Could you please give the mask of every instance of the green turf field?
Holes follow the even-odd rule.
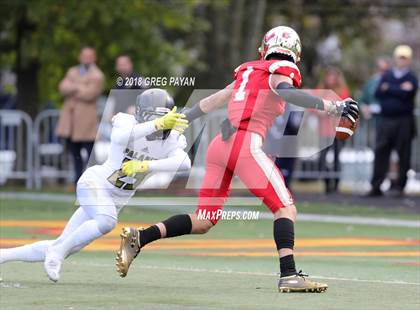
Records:
[[[94,247],[70,257],[65,263],[59,283],[53,284],[47,279],[41,264],[10,263],[1,266],[0,309],[335,309],[420,309],[420,266],[419,249],[420,232],[418,228],[385,227],[304,222],[297,225],[297,259],[298,267],[330,285],[328,292],[321,294],[279,294],[276,288],[278,260],[275,256],[274,245],[265,245],[271,237],[272,228],[270,220],[246,221],[225,221],[220,223],[206,236],[183,237],[163,242],[163,246],[146,248],[135,262],[126,279],[120,279],[114,269],[114,253],[109,250],[95,251]],[[55,237],[54,221],[67,219],[74,209],[73,204],[29,201],[18,201],[5,199],[0,201],[0,246],[23,239],[37,240]],[[124,210],[121,215],[121,221],[152,223],[166,217],[172,213],[131,207]],[[397,212],[369,209],[365,215],[373,218],[377,216],[418,219],[418,215],[409,215]],[[315,206],[310,212],[334,214],[334,206]],[[36,228],[14,225],[15,221],[30,226],[30,221],[41,221]],[[113,232],[106,240],[113,242],[111,248],[117,241],[117,232]],[[39,228],[44,224],[53,228],[49,232]],[[358,216],[364,215],[363,208],[356,208]],[[338,243],[327,245],[329,239]],[[339,214],[348,214],[339,208]]]

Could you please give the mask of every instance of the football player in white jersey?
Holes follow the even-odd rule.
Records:
[[[0,263],[14,261],[37,262],[44,261],[44,268],[50,280],[55,282],[59,279],[62,262],[68,256],[77,252],[96,239],[108,233],[116,226],[118,214],[122,208],[134,194],[136,190],[146,187],[159,172],[173,172],[190,169],[191,165],[190,159],[184,150],[187,144],[185,137],[181,134],[189,124],[184,115],[177,113],[173,100],[166,91],[159,89],[150,89],[145,91],[137,98],[135,115],[120,113],[114,116],[112,122],[111,145],[107,160],[101,165],[92,166],[85,171],[77,183],[77,196],[80,206],[71,217],[61,235],[55,240],[46,240],[19,247],[0,250]],[[132,173],[133,169],[137,172]]]

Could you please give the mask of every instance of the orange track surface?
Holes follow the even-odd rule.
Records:
[[[366,256],[370,257],[374,256],[393,257],[420,257],[420,251],[417,249],[420,244],[420,240],[379,239],[369,238],[306,238],[296,240],[296,255],[301,256]],[[274,241],[270,239],[208,239],[204,238],[199,240],[183,240],[171,239],[163,240],[157,243],[153,243],[149,247],[156,250],[206,250],[206,252],[187,252],[186,255],[199,256],[258,256],[262,257],[269,256],[276,256]],[[0,222],[0,227],[15,227],[31,229],[41,229],[46,235],[45,239],[53,239],[56,235],[55,231],[62,229],[67,221],[28,221],[8,220]],[[109,234],[105,237],[97,240],[88,246],[85,250],[92,251],[115,251],[119,246],[119,239],[118,237],[122,227],[127,226],[148,226],[148,224],[124,222],[120,224]],[[381,246],[412,246],[414,250],[388,251],[371,251],[367,248],[367,251],[342,251],[338,250],[328,251],[324,249],[320,251],[306,250],[306,248],[327,247],[371,247],[372,246],[380,247]],[[19,246],[38,241],[40,239],[6,238],[0,238],[0,248]],[[218,251],[208,251],[210,250],[220,250]]]

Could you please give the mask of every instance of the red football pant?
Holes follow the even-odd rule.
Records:
[[[215,225],[220,218],[222,208],[229,194],[233,176],[236,174],[245,185],[256,197],[260,198],[267,207],[274,213],[280,208],[294,204],[293,200],[290,193],[286,187],[281,173],[272,160],[266,155],[262,149],[263,139],[259,134],[243,130],[239,130],[226,141],[222,141],[220,134],[214,138],[209,146],[206,157],[206,170],[202,185],[199,193],[198,206],[196,212],[197,215],[207,217]]]

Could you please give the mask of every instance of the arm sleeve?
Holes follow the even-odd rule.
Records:
[[[322,99],[318,97],[311,95],[304,91],[299,89],[294,88],[293,86],[286,82],[280,82],[276,87],[276,93],[281,97],[287,102],[304,108],[309,108],[321,110],[324,110],[324,104]]]
[[[133,140],[146,136],[156,131],[156,129],[153,121],[137,124],[135,120],[133,115],[123,113],[119,113],[112,118],[112,124],[111,141],[123,145],[127,145],[130,139]]]
[[[186,152],[179,148],[170,153],[166,159],[153,160],[149,162],[149,167],[150,171],[155,172],[172,172],[180,170],[189,170],[191,167],[191,162]]]
[[[184,115],[185,115],[187,120],[190,122],[206,114],[206,113],[203,112],[200,107],[199,102],[192,107],[183,111]]]
[[[137,139],[147,136],[157,131],[154,121],[149,121],[147,122],[136,124],[133,126],[132,135],[132,139],[136,140]]]
[[[175,172],[179,170],[189,170],[191,167],[191,163],[190,159],[187,153],[183,150],[186,148],[187,144],[185,136],[181,134],[171,133],[168,139],[169,139],[167,147],[170,148],[166,158],[157,160],[153,160],[149,162],[149,169],[153,172],[161,172],[165,171],[168,172]]]

